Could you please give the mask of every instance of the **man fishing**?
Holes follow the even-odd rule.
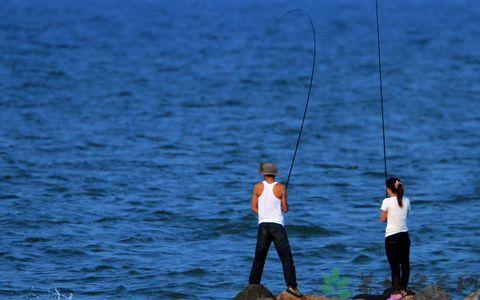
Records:
[[[264,181],[255,184],[253,194],[251,201],[251,208],[258,216],[258,230],[255,256],[249,278],[249,284],[260,284],[264,266],[271,242],[273,241],[279,257],[282,263],[284,276],[287,287],[285,291],[299,298],[303,296],[297,287],[295,267],[287,235],[284,225],[284,213],[288,212],[287,195],[285,186],[275,181],[275,177],[277,174],[277,167],[271,163],[261,163],[259,173],[264,176]]]

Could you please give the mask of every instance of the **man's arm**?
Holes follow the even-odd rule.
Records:
[[[255,184],[253,191],[253,193],[251,201],[251,209],[254,213],[258,214],[258,207],[259,187],[259,183]]]
[[[282,211],[285,213],[289,212],[288,211],[287,194],[287,193],[286,189],[284,185],[281,185],[281,194],[282,192],[281,201]]]

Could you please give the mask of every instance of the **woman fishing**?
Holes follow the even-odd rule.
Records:
[[[407,289],[410,272],[410,263],[409,259],[410,247],[411,242],[409,237],[407,225],[407,219],[410,209],[410,203],[409,199],[404,197],[404,188],[403,183],[397,178],[393,177],[386,180],[386,186],[387,192],[390,197],[384,199],[381,208],[381,214],[380,218],[382,222],[387,222],[385,234],[385,247],[386,253],[391,270],[392,285],[393,289],[389,300],[401,299],[407,295]]]

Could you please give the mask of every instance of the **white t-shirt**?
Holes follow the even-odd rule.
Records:
[[[408,232],[407,223],[407,217],[411,209],[410,204],[410,199],[403,197],[402,202],[402,207],[398,206],[398,202],[396,197],[391,197],[389,198],[385,198],[382,203],[381,210],[387,212],[387,225],[385,235],[385,237],[398,233],[403,232]]]

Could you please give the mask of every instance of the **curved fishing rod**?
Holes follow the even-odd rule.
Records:
[[[310,78],[309,86],[303,115],[301,125],[298,136],[288,175],[285,187],[288,189],[288,187],[295,160],[298,149],[300,142],[306,116],[308,110],[308,106],[310,99],[311,91],[313,83],[314,73],[316,62],[316,35],[314,26],[312,20],[310,16],[305,10],[301,9],[294,9],[287,12],[275,21],[274,26],[275,26],[285,17],[295,12],[299,12],[303,14],[307,17],[309,22],[311,26],[313,37],[313,49],[312,58],[313,56]]]
[[[386,144],[385,127],[384,114],[384,110],[383,87],[382,77],[381,58],[380,37],[379,24],[378,1],[379,0],[375,0],[376,16],[377,43],[378,57],[379,79],[380,96],[381,106],[381,115],[382,127],[383,145],[384,163],[384,167],[385,183],[388,179],[387,170],[387,163]],[[386,192],[386,196],[388,196],[387,194]]]

